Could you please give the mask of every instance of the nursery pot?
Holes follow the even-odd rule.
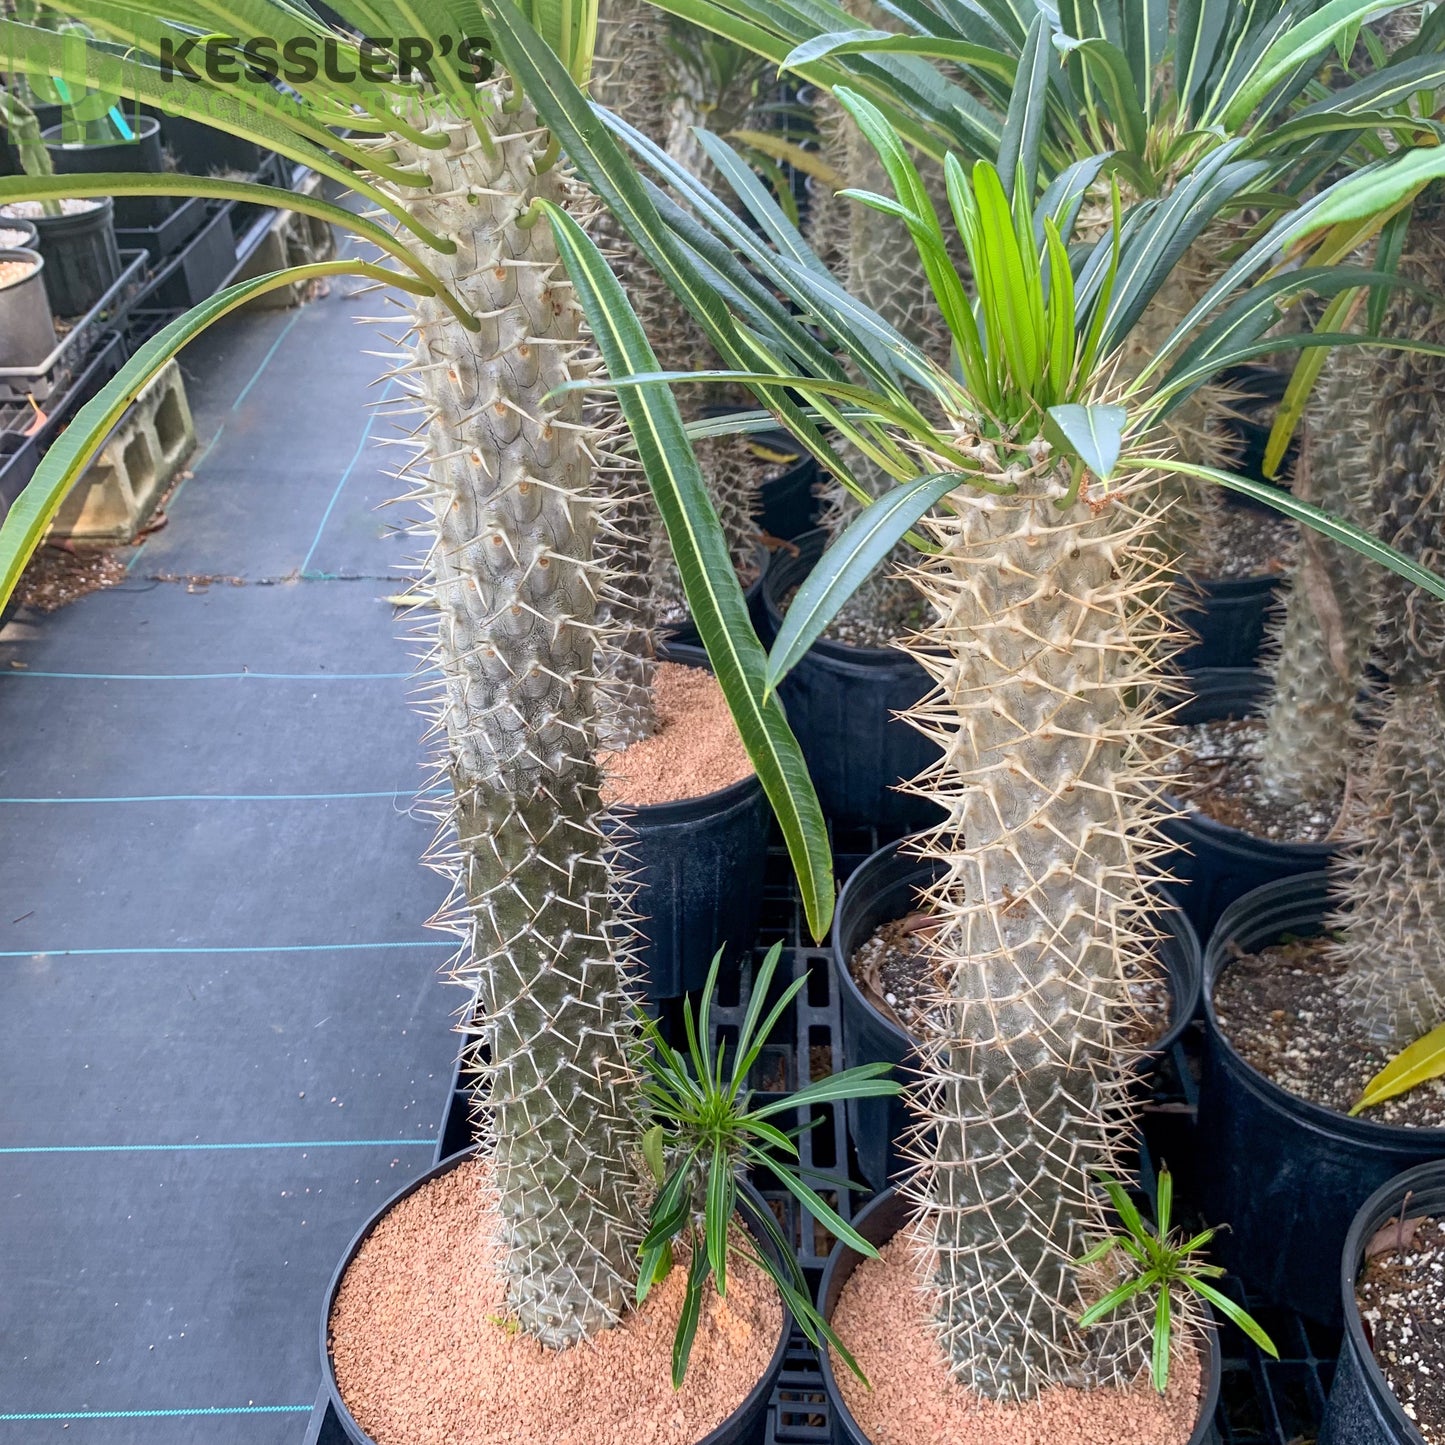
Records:
[[[1282,583],[1281,574],[1265,574],[1232,579],[1203,579],[1184,582],[1185,598],[1178,610],[1178,619],[1196,635],[1196,640],[1180,654],[1177,665],[1189,671],[1220,668],[1251,668],[1256,665],[1264,640],[1268,615]]]
[[[5,214],[5,208],[0,208],[0,233],[11,233],[7,235],[0,234],[0,250],[26,249],[40,251],[35,223],[30,219],[18,217],[11,217]]]
[[[771,555],[766,547],[760,543],[754,549],[755,575],[744,591],[744,598],[753,624],[763,642],[768,643],[771,635],[765,631],[767,619],[762,599],[765,580],[770,567]],[[668,646],[682,645],[702,650],[701,635],[689,612],[677,625],[659,628],[660,635],[666,636]]]
[[[65,126],[57,125],[44,130],[43,135],[56,174],[112,173],[117,172],[159,174],[165,169],[159,121],[152,117],[127,115],[126,120],[134,129],[135,139],[88,142],[67,142],[64,138]],[[145,228],[155,226],[175,209],[177,201],[170,195],[117,197],[114,201],[114,224],[121,228]]]
[[[880,848],[850,875],[838,898],[832,945],[834,969],[838,980],[845,1065],[850,1066],[886,1061],[897,1068],[911,1063],[915,1043],[906,1031],[875,1008],[851,976],[850,962],[854,952],[880,925],[905,916],[915,908],[919,891],[935,879],[941,866],[935,861],[908,853],[906,840]],[[910,1120],[904,1099],[898,1097],[846,1100],[848,1127],[863,1178],[874,1190],[883,1190],[904,1161],[898,1146]],[[1149,1057],[1161,1054],[1175,1042],[1197,1010],[1201,978],[1200,944],[1191,926],[1177,907],[1162,910],[1160,952],[1169,980],[1171,1003],[1169,1028],[1149,1049]]]
[[[820,637],[782,682],[778,692],[803,752],[824,814],[837,821],[897,833],[938,821],[939,810],[927,800],[895,791],[897,783],[913,779],[938,757],[938,748],[894,713],[915,705],[929,689],[928,676],[915,660],[892,648],[855,648]],[[774,633],[781,624],[790,592],[804,581],[825,548],[826,534],[818,529],[798,539],[796,554],[786,549],[775,553],[763,584],[763,598]]]
[[[18,248],[0,252],[0,263],[16,263],[33,267],[27,273],[0,285],[0,367],[15,368],[35,367],[44,361],[56,347],[57,341],[44,284],[44,260],[37,251]]]
[[[1216,821],[1198,810],[1167,821],[1162,831],[1181,848],[1161,862],[1178,881],[1170,886],[1200,938],[1207,943],[1225,909],[1249,890],[1271,881],[1316,872],[1325,868],[1336,850],[1331,843],[1273,842]],[[1191,673],[1187,680],[1193,696],[1174,713],[1175,720],[1186,725],[1222,719],[1243,718],[1257,712],[1268,694],[1269,680],[1263,673],[1247,669],[1209,669]]]
[[[466,1150],[436,1165],[396,1193],[361,1228],[347,1248],[326,1290],[320,1322],[320,1351],[325,1385],[346,1439],[354,1445],[373,1445],[372,1438],[357,1424],[340,1392],[331,1353],[329,1324],[340,1287],[348,1269],[365,1242],[390,1211],[430,1181],[449,1172],[473,1157],[475,1150]],[[768,1365],[761,1378],[732,1415],[694,1445],[764,1445],[768,1404],[784,1361],[792,1320],[785,1306],[779,1338]],[[779,1253],[771,1239],[756,1229],[750,1213],[743,1215],[755,1245],[776,1259]],[[753,1210],[767,1211],[768,1206],[750,1185],[742,1183],[738,1192],[748,1199]],[[551,1445],[539,1440],[532,1445]]]
[[[633,904],[639,915],[646,994],[653,1003],[703,988],[716,949],[724,947],[724,967],[736,972],[739,960],[756,938],[761,916],[770,809],[755,773],[723,789],[703,796],[627,809],[612,827],[628,829],[626,867],[641,885]],[[672,643],[659,650],[662,660],[705,668],[709,665],[704,649]]]
[[[100,197],[81,201],[86,209],[56,216],[42,215],[21,223],[33,226],[38,237],[38,248],[45,258],[45,286],[53,313],[70,318],[86,314],[115,282],[121,271],[121,262],[114,231],[112,198]],[[0,224],[10,224],[9,219],[2,219]]]
[[[1413,1168],[1386,1183],[1363,1205],[1350,1227],[1341,1257],[1339,1283],[1344,1329],[1340,1353],[1318,1445],[1425,1445],[1422,1434],[1406,1414],[1379,1367],[1365,1333],[1356,1300],[1355,1283],[1363,1265],[1365,1249],[1375,1232],[1406,1211],[1410,1217],[1422,1215],[1438,1218],[1445,1214],[1445,1163],[1438,1162]]]
[[[1255,952],[1288,937],[1320,935],[1329,905],[1326,873],[1274,880],[1242,896],[1224,912],[1204,954],[1205,1051],[1199,1101],[1199,1151],[1205,1220],[1225,1226],[1211,1247],[1252,1293],[1329,1325],[1339,1325],[1341,1314],[1336,1265],[1356,1211],[1371,1194],[1403,1169],[1445,1157],[1445,1129],[1407,1128],[1351,1117],[1293,1096],[1252,1068],[1236,1051],[1221,1028],[1213,1000],[1217,982],[1237,951]]]
[[[851,1222],[864,1239],[880,1249],[909,1222],[910,1202],[896,1190],[890,1189],[876,1198]],[[1206,1330],[1207,1350],[1198,1420],[1187,1445],[1218,1445],[1220,1438],[1214,1422],[1220,1389],[1221,1363],[1217,1333],[1212,1327]],[[845,1405],[831,1361],[831,1351],[825,1347],[819,1351],[828,1399],[833,1445],[872,1445],[870,1440]],[[835,1244],[823,1274],[819,1291],[819,1307],[825,1319],[831,1320],[843,1289],[863,1257],[842,1242]],[[1136,1441],[1120,1441],[1117,1445],[1139,1445]]]
[[[761,483],[758,489],[756,518],[759,529],[773,539],[792,540],[816,526],[814,486],[818,474],[816,461],[781,427],[761,432],[736,435],[735,443],[793,459],[788,463],[778,463],[783,469],[775,476]],[[701,414],[705,417],[719,417],[751,409],[746,407],[718,405],[703,407]]]

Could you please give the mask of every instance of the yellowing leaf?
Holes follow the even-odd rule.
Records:
[[[824,159],[820,153],[807,150],[774,134],[749,130],[736,130],[728,133],[730,138],[737,140],[774,160],[792,165],[796,169],[815,178],[834,192],[847,184],[845,178]]]
[[[1360,1097],[1349,1111],[1352,1117],[1373,1106],[1404,1093],[1420,1084],[1445,1076],[1445,1023],[1406,1048],[1369,1081]]]

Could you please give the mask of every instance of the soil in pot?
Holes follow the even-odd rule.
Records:
[[[1212,582],[1236,581],[1252,577],[1282,575],[1286,570],[1298,537],[1298,524],[1276,511],[1226,503],[1220,510],[1217,526],[1211,526],[1206,555],[1189,561],[1189,572]]]
[[[882,924],[852,952],[848,972],[871,1005],[917,1040],[929,1033],[927,1002],[933,990],[927,944],[934,922],[927,913],[917,912]],[[1170,1026],[1172,1001],[1167,974],[1162,968],[1131,983],[1131,993],[1140,1015],[1138,1030],[1141,1048],[1161,1037]]]
[[[717,792],[751,775],[753,768],[715,677],[705,669],[660,661],[654,675],[653,694],[658,726],[657,733],[618,752],[601,752],[598,757],[606,773],[602,796],[605,803],[642,806],[698,797]]]
[[[684,1389],[674,1393],[671,1383],[672,1340],[685,1286],[686,1263],[652,1292],[643,1307],[581,1348],[552,1352],[517,1331],[507,1315],[494,1204],[486,1163],[475,1159],[437,1177],[398,1203],[379,1223],[346,1271],[330,1321],[332,1358],[340,1391],[353,1416],[378,1445],[663,1445],[684,1445],[701,1439],[733,1413],[766,1372],[778,1343],[783,1314],[771,1281],[736,1250],[731,1257],[726,1300],[707,1289]]]
[[[1402,1217],[1383,1226],[1367,1244],[1365,1265],[1356,1286],[1356,1301],[1378,1365],[1397,1401],[1429,1445],[1445,1445],[1445,1218],[1412,1218],[1402,1211]]]
[[[1371,1077],[1388,1063],[1394,1051],[1369,1041],[1346,1006],[1344,969],[1331,957],[1328,937],[1285,941],[1255,953],[1240,953],[1220,976],[1214,988],[1214,1005],[1222,1032],[1248,1064],[1291,1095],[1342,1113],[1347,1112]],[[1367,1110],[1362,1117],[1383,1125],[1445,1129],[1445,1080],[1433,1080]]]
[[[854,1419],[874,1445],[916,1445],[920,1442],[967,1442],[972,1445],[1185,1445],[1194,1433],[1201,1406],[1202,1361],[1197,1351],[1180,1349],[1172,1365],[1168,1392],[1161,1397],[1145,1378],[1129,1388],[1090,1390],[1054,1387],[1024,1405],[986,1401],[952,1379],[932,1321],[917,1248],[905,1233],[882,1246],[880,1259],[860,1261],[843,1287],[830,1322],[856,1357],[872,1388],[863,1386],[835,1353],[831,1361],[834,1378]]]
[[[1213,719],[1184,726],[1180,730],[1182,780],[1180,789],[1190,805],[1219,823],[1271,842],[1320,844],[1331,840],[1340,822],[1344,794],[1327,804],[1279,802],[1261,791],[1258,775],[1259,752],[1265,733],[1265,720],[1255,717]]]

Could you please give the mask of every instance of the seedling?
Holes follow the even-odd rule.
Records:
[[[1278,1359],[1278,1351],[1267,1333],[1246,1311],[1206,1281],[1224,1275],[1222,1267],[1192,1261],[1211,1241],[1217,1230],[1208,1228],[1188,1239],[1171,1233],[1172,1178],[1167,1169],[1161,1169],[1158,1179],[1157,1200],[1158,1226],[1152,1229],[1143,1219],[1121,1184],[1108,1175],[1098,1176],[1126,1232],[1105,1239],[1075,1262],[1081,1266],[1099,1262],[1118,1248],[1135,1265],[1134,1274],[1086,1310],[1077,1323],[1082,1327],[1092,1326],[1138,1295],[1152,1295],[1155,1303],[1150,1381],[1161,1394],[1167,1389],[1174,1317],[1173,1292],[1182,1287],[1211,1304],[1270,1356]]]
[[[757,972],[729,1072],[726,1068],[726,1041],[714,1046],[710,1030],[710,1010],[723,950],[713,958],[697,1019],[687,999],[683,1010],[687,1055],[669,1046],[652,1018],[640,1018],[645,1047],[638,1052],[644,1092],[654,1121],[643,1136],[643,1153],[659,1188],[650,1212],[636,1288],[637,1304],[674,1268],[674,1242],[685,1235],[692,1246],[686,1290],[674,1340],[672,1377],[675,1390],[683,1383],[701,1311],[703,1287],[711,1277],[720,1296],[725,1296],[730,1250],[734,1248],[769,1276],[807,1339],[819,1349],[830,1345],[861,1379],[857,1363],[810,1301],[806,1278],[770,1209],[760,1208],[738,1188],[741,1176],[755,1169],[770,1175],[813,1217],[841,1241],[868,1258],[878,1254],[803,1178],[796,1139],[806,1125],[783,1131],[771,1120],[814,1105],[854,1098],[892,1096],[900,1090],[887,1063],[863,1065],[809,1084],[790,1095],[752,1107],[746,1080],[770,1036],[807,979],[793,980],[764,1019],[762,1013],[781,954],[781,942],[770,949]],[[751,1248],[745,1231],[732,1229],[733,1217],[742,1212],[776,1248],[776,1259],[768,1250]]]

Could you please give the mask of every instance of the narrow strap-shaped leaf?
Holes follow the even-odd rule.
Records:
[[[1108,119],[1127,150],[1139,155],[1143,155],[1148,139],[1148,126],[1143,104],[1135,86],[1128,59],[1117,47],[1099,37],[1067,42],[1067,52],[1076,55],[1093,85],[1107,102]]]
[[[680,1389],[684,1381],[702,1307],[702,1291],[710,1270],[707,1252],[699,1243],[695,1242],[683,1301],[675,1333],[672,1363],[672,1381],[674,1389]]]
[[[1040,8],[1030,27],[1020,60],[1000,143],[996,164],[1007,193],[1011,196],[1016,176],[1022,173],[1025,201],[1032,206],[1037,180],[1040,146],[1046,117],[1053,56],[1045,15]]]
[[[725,1149],[716,1148],[710,1164],[704,1211],[704,1231],[709,1265],[716,1280],[719,1295],[726,1295],[726,1272],[728,1245],[728,1232],[732,1216],[736,1187]]]
[[[308,264],[268,274],[231,286],[175,320],[146,342],[94,398],[86,403],[45,453],[33,477],[12,505],[0,527],[0,608],[9,600],[28,561],[42,541],[69,492],[137,396],[186,343],[222,317],[257,296],[293,284],[331,275],[356,274],[425,293],[429,290],[406,276],[353,259]]]
[[[1289,517],[1313,528],[1331,540],[1347,546],[1445,601],[1445,579],[1359,528],[1275,486],[1218,469],[1172,460],[1126,458],[1121,458],[1118,465],[1129,470],[1159,469],[1211,481],[1269,506]],[[1249,350],[1251,354],[1265,354],[1279,345],[1277,339],[1261,348]],[[1319,344],[1336,344],[1359,337],[1325,337]],[[1429,354],[1445,355],[1445,347],[1436,347]]]
[[[888,1077],[893,1071],[893,1065],[886,1063],[875,1063],[856,1066],[806,1085],[783,1098],[772,1101],[753,1111],[751,1117],[762,1118],[823,1103],[852,1098],[896,1096],[900,1091],[899,1083]]]
[[[1166,1392],[1168,1384],[1171,1349],[1171,1298],[1169,1287],[1160,1288],[1156,1303],[1151,1355],[1151,1380],[1155,1390],[1162,1394]]]
[[[765,1161],[764,1166],[804,1208],[840,1241],[867,1258],[878,1258],[878,1251],[814,1191],[805,1184],[784,1166]]]
[[[827,549],[792,599],[768,658],[765,685],[770,694],[818,638],[848,600],[903,537],[930,508],[966,479],[958,473],[920,477],[893,489],[861,511]]]
[[[670,390],[659,384],[622,389],[620,402],[666,528],[693,617],[754,768],[778,818],[798,879],[810,928],[819,940],[829,927],[835,895],[827,829],[799,746],[776,700],[763,701],[766,656],[753,628],[722,531]],[[656,370],[656,360],[621,287],[592,242],[566,213],[550,205],[544,207],[609,374],[623,376]]]
[[[1271,1338],[1252,1316],[1218,1290],[1193,1275],[1185,1274],[1183,1278],[1184,1284],[1209,1302],[1242,1331],[1261,1349],[1273,1358],[1278,1358],[1278,1350]]]
[[[69,175],[0,177],[0,205],[17,200],[76,197],[136,195],[182,195],[253,202],[264,206],[301,213],[342,227],[369,241],[413,271],[468,329],[479,330],[479,323],[449,291],[417,254],[416,249],[377,223],[315,195],[244,181],[170,173],[123,172]]]
[[[1441,1024],[1397,1054],[1388,1064],[1371,1078],[1349,1112],[1353,1118],[1365,1110],[1429,1081],[1445,1076],[1445,1024]]]
[[[1012,85],[1019,66],[1018,59],[1003,51],[979,44],[933,36],[901,35],[886,31],[861,29],[818,36],[794,48],[784,61],[783,68],[794,69],[826,56],[853,54],[908,54],[949,61],[973,71],[992,72]]]

